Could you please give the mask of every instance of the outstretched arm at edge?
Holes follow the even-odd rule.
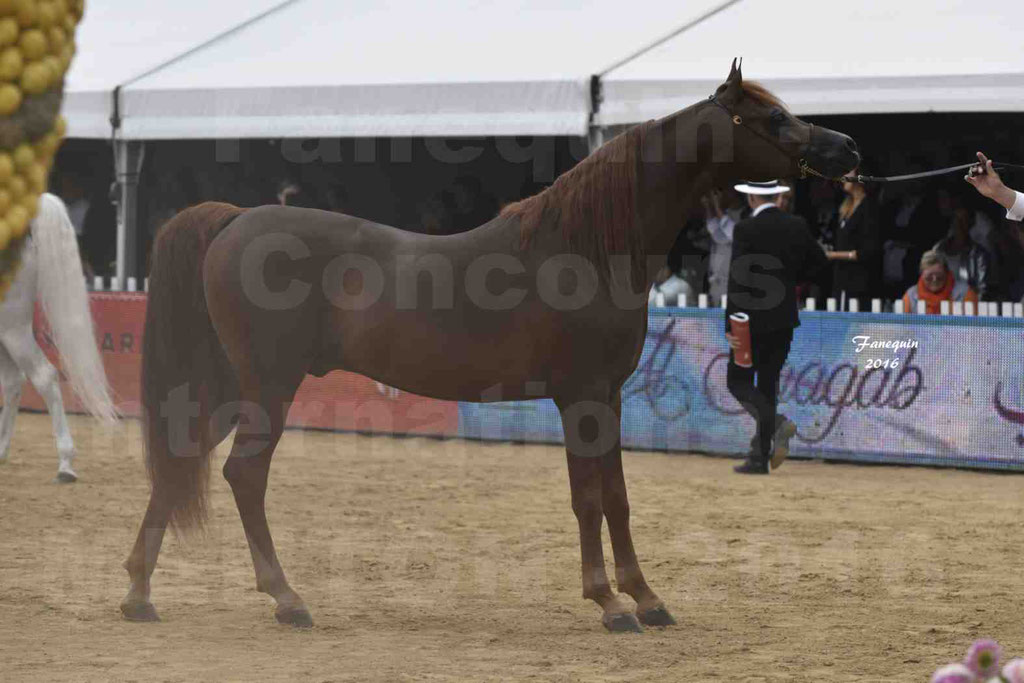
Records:
[[[1002,181],[998,173],[993,168],[992,162],[981,152],[976,152],[980,163],[972,167],[964,178],[970,184],[981,194],[995,201],[1006,209],[1008,219],[1019,221],[1024,220],[1024,194],[1007,187]]]

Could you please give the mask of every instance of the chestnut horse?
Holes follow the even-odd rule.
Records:
[[[745,82],[735,63],[728,79],[712,97],[668,117],[637,126],[609,142],[538,195],[505,208],[496,218],[468,232],[443,237],[416,234],[337,213],[277,206],[244,209],[212,202],[188,209],[163,226],[154,245],[143,355],[143,420],[152,493],[135,545],[125,564],[132,585],[120,608],[129,620],[157,620],[150,597],[150,579],[167,524],[183,530],[201,524],[205,513],[210,450],[239,425],[223,473],[233,492],[254,562],[257,589],[274,597],[278,622],[310,627],[311,614],[286,579],[267,524],[264,502],[271,458],[283,430],[288,406],[305,375],[345,369],[408,392],[442,399],[477,402],[552,398],[560,411],[565,435],[572,508],[580,526],[583,595],[603,608],[603,624],[611,631],[640,631],[641,625],[673,625],[674,618],[643,577],[633,546],[620,449],[620,389],[637,366],[645,340],[648,289],[691,208],[710,188],[738,180],[784,177],[808,170],[835,177],[859,163],[856,147],[850,137],[800,121],[763,87]],[[617,590],[632,597],[636,607],[613,589],[605,570],[601,538],[603,518],[607,520],[615,560]]]

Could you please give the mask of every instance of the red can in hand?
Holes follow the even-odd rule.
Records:
[[[752,367],[752,360],[751,341],[749,323],[749,317],[746,313],[738,312],[730,315],[730,327],[732,335],[739,339],[739,348],[733,349],[734,361],[736,365],[746,368]]]

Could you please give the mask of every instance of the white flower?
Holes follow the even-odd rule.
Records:
[[[1006,683],[1024,683],[1024,659],[1016,658],[1009,661],[1002,669],[1002,676]]]
[[[944,666],[935,672],[931,678],[930,683],[978,683],[978,679],[972,671],[963,664],[959,663]]]

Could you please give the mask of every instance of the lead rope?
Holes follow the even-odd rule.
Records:
[[[917,173],[885,177],[880,177],[860,175],[840,178],[841,180],[861,183],[870,182],[896,182],[947,174],[981,165],[979,161],[972,163]],[[1024,166],[1005,163],[999,163],[993,162],[993,170],[997,172],[1003,170],[1024,170]]]

